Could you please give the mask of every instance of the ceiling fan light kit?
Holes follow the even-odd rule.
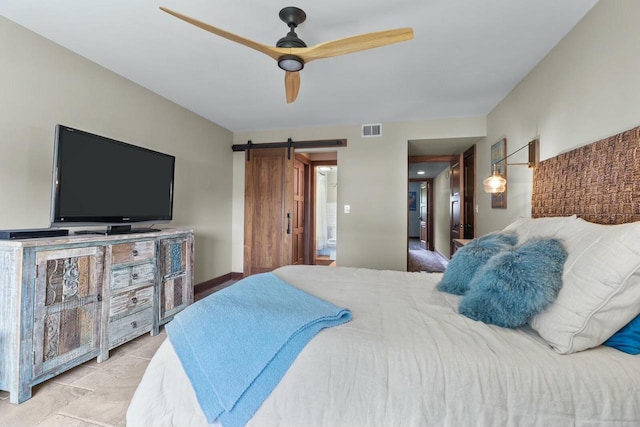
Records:
[[[313,60],[332,57],[388,45],[413,39],[413,30],[409,28],[402,28],[353,36],[322,43],[309,47],[295,34],[295,28],[306,20],[306,15],[304,11],[296,7],[285,7],[279,13],[279,17],[290,29],[286,36],[278,40],[275,47],[262,44],[245,38],[173,11],[164,7],[160,7],[161,10],[197,27],[265,54],[276,60],[280,68],[286,71],[285,76],[285,91],[287,103],[295,102],[299,91],[300,83],[299,71],[303,69],[305,64]]]
[[[295,72],[299,71],[304,68],[304,62],[298,56],[289,54],[285,54],[278,59],[278,66],[283,70],[291,72]]]

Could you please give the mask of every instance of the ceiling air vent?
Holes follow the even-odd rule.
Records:
[[[362,131],[361,136],[364,137],[380,137],[382,133],[382,125],[380,124],[364,124],[366,125],[362,125]]]

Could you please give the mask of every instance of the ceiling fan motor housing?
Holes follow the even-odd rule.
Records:
[[[289,33],[278,41],[275,45],[279,48],[306,48],[307,46],[305,42],[296,35],[295,28],[306,20],[306,15],[304,11],[296,7],[284,7],[279,14],[280,19],[288,25],[290,29]],[[278,58],[278,65],[282,70],[294,72],[299,71],[304,67],[304,61],[298,56],[291,54],[287,54]]]
[[[276,46],[280,48],[302,48],[307,47],[306,43],[298,37],[296,33],[292,30],[284,37],[278,40]]]

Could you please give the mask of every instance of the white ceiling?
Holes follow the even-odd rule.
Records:
[[[408,140],[408,156],[433,156],[454,155],[462,153],[475,144],[483,138],[471,137],[465,138],[453,138],[431,139]],[[419,179],[434,178],[450,166],[450,162],[425,162],[421,163],[410,163],[408,173],[409,179]],[[426,173],[418,175],[418,171],[423,171]]]
[[[409,165],[409,169],[408,174],[409,179],[431,179],[436,177],[445,170],[449,168],[450,164],[449,162],[427,162],[423,163],[413,163]],[[418,174],[419,171],[425,172],[422,174]]]
[[[482,138],[472,137],[467,137],[463,138],[451,138],[431,139],[409,140],[408,143],[408,152],[409,156],[449,155],[453,155],[461,153],[465,151],[479,141]]]
[[[485,115],[520,81],[595,4],[596,0],[300,0],[93,0],[2,0],[0,4],[1,15],[75,52],[232,131],[371,123]],[[255,41],[273,45],[289,30],[277,15],[282,7],[294,5],[306,10],[307,20],[296,31],[309,46],[347,36],[402,27],[413,27],[415,36],[412,41],[309,63],[301,72],[301,89],[296,103],[286,104],[284,88],[284,73],[268,56],[201,30],[158,10],[161,5]]]

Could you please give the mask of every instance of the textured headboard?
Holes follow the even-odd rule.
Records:
[[[533,175],[532,210],[532,217],[564,216],[574,214],[588,221],[603,224],[617,224],[640,221],[640,127],[635,128],[540,162]]]

